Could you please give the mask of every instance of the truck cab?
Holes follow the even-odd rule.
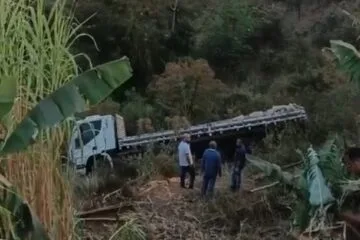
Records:
[[[105,153],[109,153],[117,150],[118,133],[120,136],[125,134],[124,126],[122,117],[115,115],[93,115],[81,120],[77,121],[73,129],[68,149],[68,158],[71,164],[74,165],[78,172],[83,173],[90,172],[94,164],[94,158],[98,157]]]

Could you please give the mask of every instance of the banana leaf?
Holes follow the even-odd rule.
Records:
[[[308,149],[306,157],[307,162],[305,164],[304,175],[305,173],[309,196],[309,201],[310,205],[315,206],[323,206],[335,200],[329,188],[326,183],[325,179],[318,165],[320,161],[317,154],[315,150],[310,146]]]
[[[15,239],[46,240],[50,239],[48,235],[43,226],[38,219],[32,212],[28,204],[16,193],[14,189],[4,176],[0,174],[0,186],[1,190],[0,199],[0,207],[4,210],[10,215],[11,227],[8,229],[2,229],[2,233],[8,235],[7,239]]]
[[[330,137],[323,146],[319,149],[318,153],[319,157],[319,161],[318,165],[325,179],[331,186],[332,193],[337,197],[339,197],[342,195],[342,191],[341,186],[343,181],[344,181],[350,177],[348,172],[346,169],[342,160],[344,152],[345,145],[343,139],[336,135]]]
[[[282,171],[281,167],[276,164],[263,160],[255,156],[251,155],[246,155],[247,161],[252,165],[260,170],[268,177],[273,178],[283,183],[292,187],[297,187],[298,186],[294,186],[294,182],[295,178],[294,175],[288,172],[284,171]]]
[[[125,82],[132,76],[132,70],[128,58],[126,57],[98,66],[79,75],[69,82],[39,102],[26,116],[4,142],[0,151],[1,155],[25,150],[28,146],[34,142],[39,132],[44,129],[51,127],[72,116],[76,113],[83,112],[86,108],[86,99],[90,105],[96,104],[102,101],[116,89]]]
[[[356,82],[359,86],[360,84],[360,54],[354,46],[348,43],[344,42],[340,40],[331,40],[330,43],[331,47],[330,48],[333,53],[337,59],[339,67],[345,72],[349,74],[351,80]]]

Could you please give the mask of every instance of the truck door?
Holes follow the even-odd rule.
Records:
[[[90,157],[98,154],[105,150],[106,150],[104,135],[102,130],[103,128],[102,119],[99,120],[95,120],[81,123],[79,126],[79,133],[75,139],[74,148],[73,154],[74,158],[81,159],[80,161],[76,161],[76,164],[83,168],[89,158]]]
[[[80,129],[83,145],[89,150],[87,151],[92,152],[92,156],[102,152],[105,148],[105,143],[103,134],[102,129],[102,120],[96,120],[85,123],[80,124]]]

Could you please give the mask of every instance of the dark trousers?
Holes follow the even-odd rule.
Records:
[[[236,168],[234,168],[232,172],[231,181],[231,189],[234,191],[239,190],[241,185],[242,171],[242,169]]]
[[[204,176],[203,179],[202,190],[201,192],[203,196],[207,195],[208,193],[211,197],[213,194],[216,180],[216,176]]]
[[[180,167],[181,172],[180,177],[180,186],[184,188],[185,188],[185,184],[186,174],[188,173],[190,177],[189,189],[194,187],[195,177],[195,168],[192,166],[182,166]]]

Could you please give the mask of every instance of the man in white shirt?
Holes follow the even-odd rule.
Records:
[[[178,154],[180,170],[181,171],[180,178],[180,186],[185,189],[185,182],[186,174],[189,173],[190,177],[189,189],[191,189],[194,187],[195,175],[195,168],[194,168],[192,156],[189,143],[190,141],[190,135],[188,134],[184,134],[180,143],[178,147]]]

